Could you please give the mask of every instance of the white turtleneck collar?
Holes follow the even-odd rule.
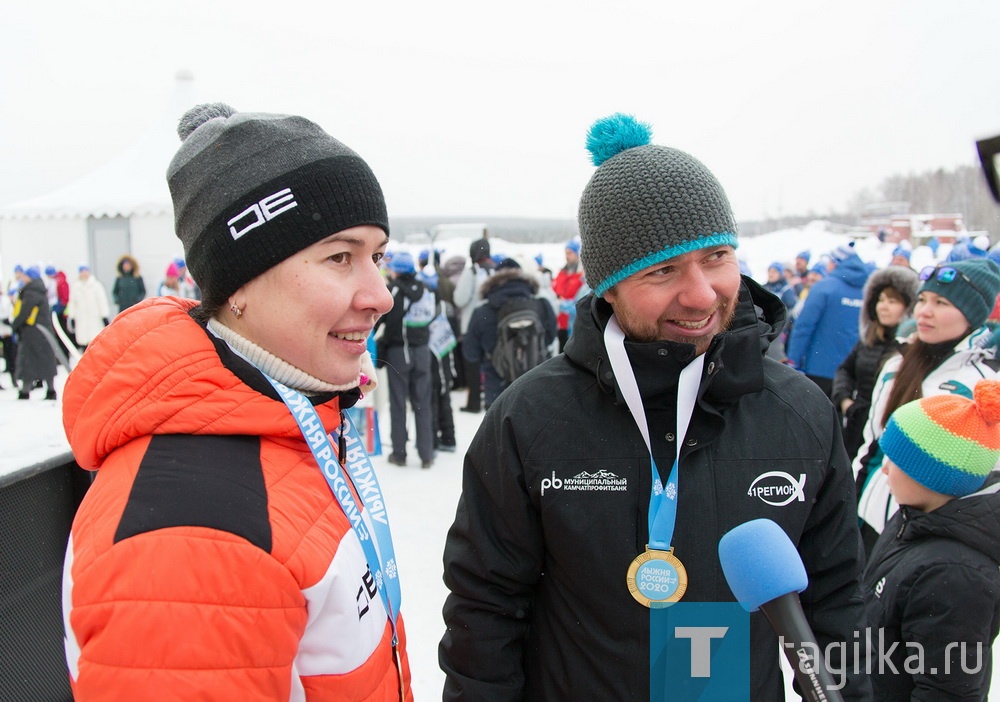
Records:
[[[233,351],[273,379],[308,396],[322,393],[346,391],[359,386],[359,378],[343,385],[335,385],[319,379],[284,361],[217,320],[213,318],[208,321],[208,329],[227,344]]]

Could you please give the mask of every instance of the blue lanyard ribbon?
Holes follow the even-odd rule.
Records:
[[[648,426],[637,382],[624,346],[625,335],[613,315],[605,328],[604,338],[613,372],[634,420],[642,435],[650,455],[652,483],[648,517],[648,548],[669,551],[676,522],[679,473],[678,469],[680,448],[692,416],[704,363],[704,354],[699,355],[682,370],[678,383],[677,398],[677,408],[676,453],[670,473],[664,486],[652,454]]]
[[[360,542],[392,628],[392,641],[394,648],[398,643],[397,622],[401,600],[401,593],[392,539],[386,511],[386,505],[377,477],[358,430],[345,412],[341,411],[342,427],[334,432],[334,438],[342,449],[338,454],[326,432],[312,403],[301,393],[271,378],[262,372],[288,407],[330,488],[331,492],[345,514]],[[360,505],[354,500],[356,492]],[[374,533],[369,533],[369,524]]]

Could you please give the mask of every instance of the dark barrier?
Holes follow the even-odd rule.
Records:
[[[90,481],[89,475],[77,466],[71,454],[67,453],[40,464],[0,478],[0,700],[40,702],[72,700],[64,654],[61,603],[62,563],[73,517]]]

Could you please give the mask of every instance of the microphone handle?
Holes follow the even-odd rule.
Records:
[[[764,614],[777,634],[783,639],[781,647],[793,671],[800,688],[803,699],[809,702],[844,702],[839,690],[835,689],[833,679],[825,665],[820,648],[809,625],[796,593],[789,593],[761,605],[760,609]]]

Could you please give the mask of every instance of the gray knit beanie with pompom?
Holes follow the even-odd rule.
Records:
[[[173,202],[176,234],[183,244],[185,260],[207,304],[219,305],[246,283],[293,254],[333,234],[355,226],[372,225],[389,232],[388,216],[382,190],[372,171],[360,156],[310,121],[298,116],[260,113],[241,113],[222,103],[196,105],[179,120],[178,133],[183,143],[168,167],[167,178]]]
[[[618,113],[597,121],[588,132],[587,145],[597,169],[584,190],[579,207],[579,225],[582,242],[581,257],[587,281],[598,296],[634,273],[691,251],[723,245],[737,246],[737,226],[727,196],[714,176],[701,162],[684,152],[668,147],[651,145],[651,128],[631,116]]]

